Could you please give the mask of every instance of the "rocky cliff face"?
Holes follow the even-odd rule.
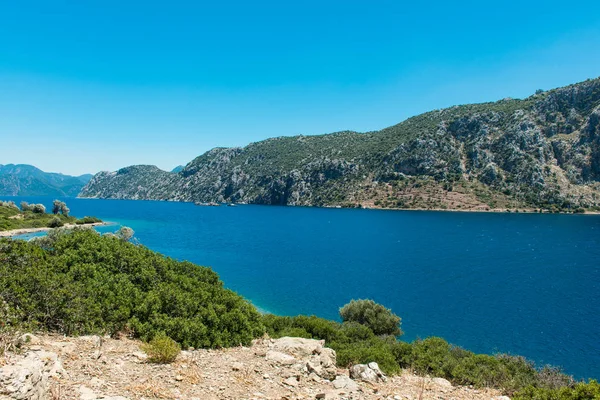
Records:
[[[208,202],[241,202],[265,204],[333,206],[362,206],[414,208],[498,209],[524,207],[566,209],[599,207],[600,196],[600,78],[537,94],[523,100],[506,99],[493,103],[458,106],[426,113],[380,131],[367,133],[343,132],[318,136],[279,137],[251,144],[243,148],[216,148],[196,158],[177,173],[168,173],[149,166],[128,167],[115,173],[101,173],[95,176],[79,195],[86,197],[148,199]]]

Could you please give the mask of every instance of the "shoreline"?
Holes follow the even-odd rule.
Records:
[[[243,206],[247,205],[258,206],[293,207],[318,208],[331,209],[355,209],[372,210],[395,211],[422,211],[445,212],[480,213],[507,214],[532,214],[577,215],[600,215],[600,211],[585,210],[581,213],[558,211],[560,212],[553,212],[546,210],[539,212],[539,208],[493,208],[489,209],[479,208],[468,208],[463,209],[457,208],[411,208],[381,207],[368,205],[359,207],[344,207],[337,205],[309,205],[271,204],[247,203],[242,204],[238,203],[231,203],[237,206]],[[158,199],[138,199],[116,198],[84,197],[76,197],[76,199],[87,200],[110,200],[163,202],[186,203],[199,206],[208,206],[206,205],[197,205],[194,201],[182,200]],[[218,203],[223,206],[228,203]]]
[[[43,227],[38,228],[21,228],[5,231],[0,231],[0,238],[17,236],[31,233],[46,232],[57,228]],[[69,229],[80,227],[88,227],[105,226],[112,225],[115,223],[107,222],[96,222],[98,223],[86,224],[80,224],[82,225],[74,224],[66,224],[62,227]]]

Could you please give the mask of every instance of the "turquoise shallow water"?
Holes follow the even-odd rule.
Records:
[[[328,318],[337,318],[338,308],[353,298],[371,298],[391,308],[401,317],[406,340],[436,335],[476,352],[507,352],[523,355],[541,364],[559,365],[577,377],[600,377],[600,216],[467,213],[300,208],[266,206],[202,207],[187,203],[103,200],[64,199],[76,216],[90,215],[132,227],[141,243],[166,255],[210,266],[219,273],[226,286],[240,293],[261,308],[281,315],[312,314]],[[52,198],[2,198],[43,203],[50,207]]]

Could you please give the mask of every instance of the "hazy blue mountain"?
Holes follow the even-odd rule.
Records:
[[[580,207],[595,208],[600,205],[600,78],[548,91],[540,91],[525,99],[506,99],[495,102],[457,106],[425,113],[379,131],[363,133],[343,132],[314,136],[279,137],[250,144],[242,148],[215,148],[191,161],[179,173],[168,173],[149,166],[128,167],[117,172],[102,172],[94,176],[81,192],[82,197],[152,199],[206,202],[243,202],[261,204],[413,208],[470,209],[542,208],[569,210]]]
[[[180,165],[176,167],[170,172],[175,173],[177,173],[182,171],[183,170],[185,166],[181,165]]]
[[[31,165],[21,164],[8,164],[6,165],[0,165],[0,195],[9,196],[76,196],[89,181],[94,175],[87,174],[76,177],[57,173],[51,173],[45,172]]]

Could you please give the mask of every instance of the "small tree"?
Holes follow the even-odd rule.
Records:
[[[403,333],[400,328],[401,318],[395,314],[389,309],[371,300],[366,300],[360,299],[358,300],[353,300],[340,309],[340,315],[344,322],[356,322],[368,327],[377,335],[388,335],[399,336]]]
[[[61,208],[61,205],[64,203],[58,200],[54,200],[53,203],[52,213],[56,215],[60,212]]]
[[[42,204],[34,204],[30,206],[31,211],[32,211],[37,214],[44,214],[46,211],[46,209],[44,205]]]
[[[58,200],[54,200],[53,203],[53,207],[52,211],[55,215],[59,213],[60,213],[65,216],[68,217],[70,210],[64,202]]]
[[[23,201],[21,201],[20,204],[21,209],[23,212],[27,211],[31,211],[31,207],[27,202]]]

